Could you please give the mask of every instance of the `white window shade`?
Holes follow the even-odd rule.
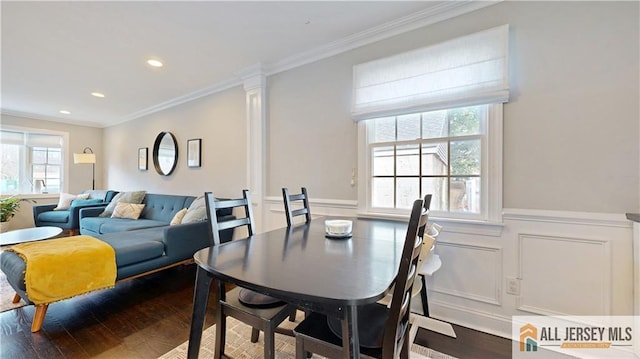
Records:
[[[1,130],[0,133],[0,144],[19,145],[23,145],[25,142],[24,138],[24,134],[21,132],[7,131]]]
[[[62,136],[56,135],[40,134],[28,133],[27,136],[26,145],[30,147],[39,147],[58,148],[62,148]]]
[[[499,103],[508,101],[509,93],[508,68],[508,24],[416,50],[354,66],[352,116],[355,121],[419,111],[425,111],[487,103]]]

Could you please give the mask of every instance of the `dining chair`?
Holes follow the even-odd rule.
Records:
[[[418,199],[413,204],[402,252],[390,307],[375,303],[358,307],[357,315],[361,354],[379,358],[408,358],[410,347],[408,332],[412,291],[417,273],[418,260],[423,242],[422,235],[427,221],[427,212],[423,207],[424,199]],[[317,313],[312,313],[293,330],[296,336],[296,359],[303,359],[309,352],[314,353],[327,357],[335,358],[343,355],[342,338],[342,321],[336,318]]]
[[[416,276],[414,285],[412,291],[412,295],[414,298],[420,294],[421,304],[423,313],[428,313],[428,305],[426,289],[426,282],[425,284],[424,279],[419,270],[418,276]],[[423,241],[420,255],[418,268],[421,269],[425,259],[429,253],[433,250],[435,245],[425,246]],[[424,211],[426,211],[426,219],[428,223],[430,210],[430,206],[432,198],[432,194],[428,194],[424,196],[423,207]],[[377,302],[380,304],[390,306],[393,294],[393,291]],[[418,236],[423,237],[427,228],[431,231],[432,226],[426,225],[419,229]],[[435,242],[435,237],[432,236]]]
[[[252,327],[251,342],[257,343],[260,331],[264,331],[264,358],[275,358],[275,331],[277,326],[286,318],[295,313],[296,308],[278,299],[241,287],[237,287],[225,293],[224,283],[218,280],[218,287],[220,298],[216,320],[215,358],[221,358],[224,354],[226,335],[226,317],[232,317]],[[253,217],[252,204],[249,190],[243,190],[243,199],[221,200],[216,201],[212,192],[205,192],[205,198],[206,208],[210,225],[210,235],[213,245],[220,245],[219,231],[227,229],[246,226],[249,237],[255,233],[255,225]],[[224,208],[242,208],[245,217],[233,220],[217,223],[216,210]]]
[[[301,187],[301,194],[290,194],[288,188],[282,188],[282,192],[283,196],[285,211],[287,222],[287,226],[291,227],[294,221],[294,217],[304,215],[305,217],[305,223],[309,223],[311,220],[311,215],[310,211],[307,191],[305,187]],[[302,208],[293,210],[292,207],[292,201],[302,201]]]
[[[304,215],[305,219],[304,223],[309,223],[311,220],[311,216],[307,191],[305,187],[301,187],[301,194],[290,194],[288,188],[284,187],[282,189],[283,200],[287,222],[287,226],[290,231],[293,227],[295,217]],[[294,210],[292,204],[296,201],[302,201],[302,208]],[[305,313],[305,317],[309,314],[310,310],[303,308],[298,308]],[[295,313],[290,316],[289,321],[294,322],[295,320]]]

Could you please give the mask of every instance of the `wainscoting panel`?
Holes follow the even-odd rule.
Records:
[[[538,314],[561,315],[566,313],[590,315],[608,315],[611,309],[611,256],[609,243],[604,240],[595,240],[520,234],[519,239],[520,277],[520,295],[518,301],[518,309]]]
[[[430,286],[431,291],[460,297],[471,300],[497,305],[501,305],[502,261],[502,252],[501,248],[437,241],[437,251],[443,263],[443,269],[435,273]],[[470,270],[459,271],[454,268],[466,268]]]
[[[634,273],[632,242],[633,234],[632,225],[623,214],[610,214],[520,209],[504,209],[502,223],[463,222],[431,217],[430,221],[444,225],[435,248],[442,260],[442,266],[428,282],[430,311],[432,317],[508,338],[511,336],[511,317],[517,315],[545,314],[568,315],[633,315],[633,276],[640,277],[640,273]],[[355,217],[358,213],[357,201],[312,198],[310,203],[312,216]],[[262,210],[266,230],[286,226],[282,197],[272,196],[264,199]]]

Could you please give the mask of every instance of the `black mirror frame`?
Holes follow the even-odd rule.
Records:
[[[177,165],[178,159],[178,144],[176,139],[174,135],[170,132],[164,131],[159,133],[155,140],[153,150],[153,160],[155,169],[158,174],[165,176],[169,176],[175,169]],[[174,143],[174,153],[173,164],[170,170],[166,173],[163,172],[158,160],[160,145],[163,139],[166,135],[170,135]]]

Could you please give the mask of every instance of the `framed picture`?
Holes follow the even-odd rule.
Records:
[[[189,139],[187,145],[187,163],[188,167],[192,168],[197,167],[201,167],[201,139]]]
[[[146,171],[148,168],[148,147],[138,148],[138,169],[141,171]]]

